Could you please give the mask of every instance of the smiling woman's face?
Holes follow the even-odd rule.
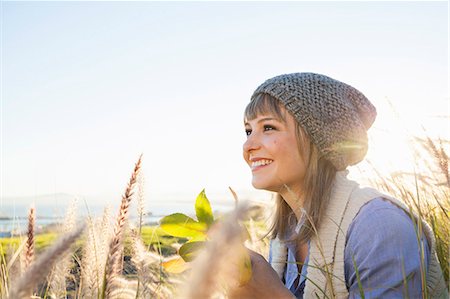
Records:
[[[280,107],[281,113],[285,116],[283,120],[273,114],[266,113],[259,115],[252,119],[245,119],[245,127],[247,139],[243,146],[243,155],[245,160],[250,167],[252,172],[252,185],[258,189],[263,189],[275,192],[282,192],[286,186],[292,191],[298,194],[302,189],[302,183],[305,175],[306,167],[305,160],[299,152],[296,130],[296,122],[291,114],[286,111],[283,107]]]

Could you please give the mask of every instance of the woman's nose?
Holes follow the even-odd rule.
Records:
[[[244,142],[243,147],[243,151],[249,153],[247,152],[258,149],[260,146],[260,142],[258,137],[257,134],[253,133],[252,132],[249,136],[248,134],[247,140]]]

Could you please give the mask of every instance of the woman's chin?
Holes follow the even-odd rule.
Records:
[[[264,189],[264,184],[262,184],[259,182],[252,181],[252,185],[255,189],[264,190],[265,188]]]
[[[262,182],[256,181],[252,181],[252,186],[256,189],[260,190],[273,191],[274,187],[273,189],[269,184]]]

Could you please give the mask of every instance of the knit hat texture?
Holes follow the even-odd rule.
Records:
[[[259,93],[267,94],[279,100],[294,117],[310,137],[312,142],[317,146],[321,154],[327,159],[339,170],[344,170],[347,166],[356,164],[362,160],[366,154],[368,148],[367,131],[376,118],[376,109],[361,92],[349,85],[321,74],[311,73],[294,73],[277,76],[266,81],[257,88],[251,97],[252,101]]]

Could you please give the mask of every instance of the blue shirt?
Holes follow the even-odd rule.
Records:
[[[422,298],[421,274],[423,265],[426,274],[429,257],[429,250],[426,238],[422,235],[420,244],[419,244],[413,222],[407,213],[389,201],[378,198],[372,200],[362,207],[350,225],[347,233],[344,257],[345,279],[350,298],[361,298],[354,263],[357,267],[365,298],[400,298],[404,297],[415,298]],[[295,255],[295,244],[288,244],[288,261],[284,277],[286,287],[298,298],[303,298],[303,294],[307,275],[307,266],[303,267],[299,275]],[[420,247],[423,247],[423,259],[421,258]],[[309,250],[304,264],[308,264]],[[422,266],[421,260],[425,261]]]

